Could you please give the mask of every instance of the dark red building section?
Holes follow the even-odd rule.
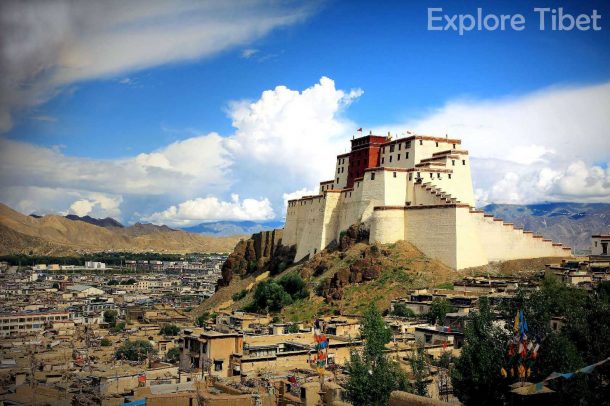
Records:
[[[383,136],[369,135],[358,138],[351,139],[351,151],[349,154],[349,164],[346,188],[353,188],[354,180],[363,176],[365,169],[379,166],[379,161],[380,149],[382,145],[387,142],[387,138]]]

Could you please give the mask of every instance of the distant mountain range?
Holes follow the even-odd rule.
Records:
[[[213,236],[248,235],[262,231],[271,230],[278,228],[283,228],[284,222],[280,221],[266,221],[262,222],[246,221],[218,221],[203,223],[194,226],[182,228],[182,230],[190,232]]]
[[[485,212],[539,234],[545,237],[570,246],[578,253],[589,253],[592,234],[610,233],[610,204],[602,203],[543,203],[541,204],[522,205],[500,204],[491,204],[482,208]]]
[[[137,223],[126,228],[114,219],[97,219],[74,216],[65,217],[57,215],[33,216],[24,215],[0,203],[0,255],[24,253],[46,255],[73,255],[82,252],[117,251],[139,252],[150,251],[163,253],[214,252],[230,252],[242,236],[222,237],[209,236],[177,230],[164,226]]]
[[[99,219],[88,216],[89,215],[81,217],[73,214],[70,214],[65,216],[67,219],[81,221],[98,226],[103,227],[110,227],[125,228],[122,224],[113,218],[107,217],[103,219]]]

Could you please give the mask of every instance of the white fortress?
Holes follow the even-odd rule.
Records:
[[[461,140],[417,135],[396,139],[372,134],[351,140],[351,152],[337,156],[334,179],[320,182],[319,194],[289,201],[283,235],[282,244],[288,246],[297,245],[296,261],[315,254],[340,238],[340,233],[354,224],[362,224],[370,230],[369,242],[390,243],[403,239],[413,244],[429,257],[437,259],[455,269],[484,265],[492,261],[527,258],[571,256],[571,249],[514,226],[474,208],[474,199],[468,151],[461,148]]]

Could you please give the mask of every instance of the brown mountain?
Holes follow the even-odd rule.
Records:
[[[201,252],[231,252],[241,236],[223,237],[211,237],[172,229],[168,227],[149,224],[139,224],[129,227],[102,227],[83,221],[74,221],[58,215],[48,215],[37,218],[22,214],[0,203],[0,254],[25,253],[60,255],[72,254],[80,252],[115,251],[141,252],[146,251],[174,253]]]

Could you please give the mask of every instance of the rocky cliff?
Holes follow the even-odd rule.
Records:
[[[281,244],[283,229],[276,229],[271,231],[263,231],[253,234],[249,239],[239,241],[234,250],[229,256],[223,265],[222,270],[222,278],[219,282],[219,287],[228,286],[235,276],[244,277],[254,273],[259,273],[268,271],[273,275],[282,271],[293,261],[295,252],[293,247],[286,247]]]

